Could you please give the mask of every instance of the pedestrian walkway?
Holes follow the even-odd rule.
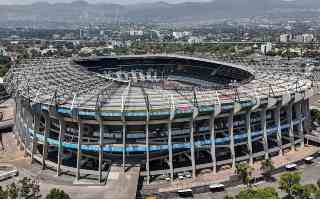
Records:
[[[140,166],[130,167],[124,172],[122,167],[116,166],[111,166],[111,167],[107,180],[104,199],[105,198],[118,199],[132,199],[136,198],[137,188],[138,188],[138,184],[140,173]]]
[[[175,181],[171,184],[172,183],[162,184],[161,188],[155,183],[148,186],[144,186],[146,190],[150,191],[165,192],[173,192],[179,189],[191,188],[209,185],[213,183],[219,183],[229,181],[232,176],[236,175],[232,169],[227,169],[223,170],[219,170],[215,175],[209,169],[210,173],[202,174],[198,176],[194,179],[179,180]],[[276,169],[285,166],[286,164],[296,162],[304,158],[314,154],[318,152],[319,148],[314,146],[307,145],[303,148],[299,148],[294,151],[290,151],[286,153],[282,156],[276,156],[272,158],[272,161]],[[254,177],[261,177],[262,175],[261,165],[261,161],[254,163],[252,175]]]

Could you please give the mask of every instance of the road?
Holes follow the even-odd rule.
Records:
[[[315,159],[313,164],[309,165],[302,165],[298,167],[296,171],[300,171],[302,174],[302,178],[301,183],[304,184],[309,184],[311,183],[316,184],[317,180],[320,179],[320,172],[319,174],[320,168],[320,159],[319,157]],[[217,199],[221,199],[225,197],[226,195],[233,196],[234,196],[239,193],[241,189],[245,188],[245,186],[244,185],[240,185],[238,186],[224,189],[226,191],[213,193],[209,192],[198,194],[194,194],[194,198],[202,198],[209,199],[207,198]],[[278,188],[278,183],[277,181],[275,182],[261,182],[256,185],[259,187],[265,187],[270,186],[276,188]],[[278,189],[277,189],[280,196],[280,197],[284,197],[285,193],[284,193]],[[273,177],[278,180],[282,173],[278,174]]]

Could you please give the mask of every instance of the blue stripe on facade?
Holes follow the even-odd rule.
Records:
[[[137,152],[146,152],[146,147],[144,146],[127,146],[126,148],[126,152],[132,153]],[[103,149],[104,152],[108,152],[119,153],[123,152],[123,147],[113,146],[108,145],[110,146],[104,146]],[[81,150],[86,151],[95,152],[99,152],[99,146],[97,145],[81,145]],[[168,150],[168,145],[162,145],[152,146],[153,145],[149,146],[149,151],[154,152],[158,152],[162,150]],[[173,149],[177,150],[182,149],[190,149],[192,144],[188,143],[183,143],[181,144],[173,144]],[[229,136],[227,136],[223,138],[219,138],[215,139],[215,143],[216,145],[227,144],[230,140]],[[234,136],[235,142],[241,142],[247,139],[247,134],[245,133],[243,134],[239,134]],[[210,140],[200,140],[202,141],[197,141],[193,143],[197,146],[207,145],[211,145],[212,141]],[[69,143],[63,142],[63,147],[69,149],[77,149],[77,143]],[[49,138],[47,138],[48,143],[51,145],[58,145],[60,141]],[[267,130],[267,134],[270,135],[276,132],[277,130],[277,126],[275,126],[268,129]],[[253,138],[257,137],[263,134],[262,129],[261,131],[253,132],[251,133],[252,137]],[[42,142],[44,141],[44,136],[40,134],[37,134],[37,138]],[[281,130],[288,129],[290,124],[286,124],[281,126]],[[300,121],[299,120],[295,120],[294,122],[293,120],[293,125],[297,125]],[[31,129],[29,129],[29,132],[32,136],[35,132]]]

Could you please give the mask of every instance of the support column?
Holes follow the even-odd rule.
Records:
[[[33,117],[34,121],[33,126],[33,139],[32,143],[31,158],[31,164],[33,163],[34,159],[34,154],[36,153],[38,144],[37,134],[39,133],[40,122],[38,113],[34,113]]]
[[[251,125],[251,111],[248,111],[246,114],[246,121],[245,119],[246,124],[246,128],[248,147],[249,161],[249,165],[253,166],[253,155],[252,142]]]
[[[22,110],[20,106],[18,118],[16,119],[18,119],[17,128],[17,136],[19,143],[20,150],[23,148],[21,147],[22,145],[23,140],[22,139],[23,135],[22,137],[23,134],[22,131],[22,116],[21,118],[22,112],[21,114]]]
[[[81,164],[82,150],[81,152],[82,142],[83,126],[82,122],[80,121],[79,120],[78,127],[78,137],[77,154],[77,167],[76,180],[79,181],[81,177],[81,171],[80,173],[81,168]]]
[[[235,150],[234,135],[233,124],[233,120],[234,114],[235,113],[231,112],[228,118],[228,128],[230,140],[230,148],[232,163],[232,169],[234,170],[236,169],[236,165]]]
[[[266,114],[266,108],[262,108],[260,117],[261,123],[261,127],[263,134],[263,142],[265,155],[265,159],[268,159],[269,157],[268,139],[267,132]]]
[[[169,156],[169,160],[170,176],[171,182],[173,182],[174,171],[173,166],[173,157],[172,140],[172,122],[173,121],[169,120],[168,125],[168,142]]]
[[[16,125],[17,123],[17,116],[19,111],[18,109],[18,105],[17,100],[18,102],[18,97],[13,98],[15,99],[14,103],[15,101],[14,114],[14,124],[13,129],[12,131],[16,139],[17,139],[17,133],[16,135],[17,129]]]
[[[214,124],[215,118],[213,113],[211,116],[210,122],[211,138],[211,153],[212,161],[213,173],[215,174],[217,170],[216,161],[216,154],[215,137],[215,128]]]
[[[304,120],[303,127],[305,132],[308,134],[310,133],[310,127],[311,121],[310,117],[309,104],[309,100],[307,99],[305,100],[303,100],[302,104],[303,104],[302,108],[305,120],[304,118]]]
[[[33,118],[29,110],[30,109],[25,108],[24,110],[25,114],[24,119],[26,119],[26,123],[24,123],[24,128],[25,140],[25,144],[24,155],[27,156],[28,154],[28,150],[30,150],[31,141],[29,140],[31,140],[30,135],[30,131],[28,130],[32,128],[32,120]]]
[[[298,133],[299,137],[301,140],[300,147],[303,148],[304,146],[304,141],[303,124],[303,115],[302,110],[303,104],[301,100],[300,102],[299,102],[295,104],[296,108],[295,111],[296,109],[296,114],[298,121],[299,119],[298,128]]]
[[[59,134],[59,138],[58,151],[58,155],[57,172],[57,176],[60,176],[61,172],[61,168],[63,153],[63,145],[65,130],[65,123],[62,117],[60,120],[59,118],[59,128],[60,126]]]
[[[25,121],[24,110],[22,106],[21,108],[20,123],[19,129],[20,131],[20,138],[21,144],[25,144],[26,143],[25,138]],[[25,148],[25,146],[23,145],[20,146],[23,148]]]
[[[122,165],[124,173],[125,171],[126,155],[126,126],[125,121],[122,126],[123,138],[123,160]]]
[[[45,118],[45,122],[44,137],[43,144],[42,161],[42,169],[45,170],[46,168],[46,161],[48,154],[48,140],[47,140],[49,133],[51,124],[51,120],[49,116],[45,115],[44,120]]]
[[[193,118],[190,122],[190,137],[191,151],[191,155],[192,171],[192,177],[195,178],[196,178],[196,173],[195,158],[195,153],[194,138],[194,122]]]
[[[281,121],[281,114],[280,116],[281,112],[280,113],[281,109],[281,104],[278,104],[276,108],[274,112],[275,112],[275,120],[277,128],[277,141],[279,149],[279,155],[282,156],[283,156],[282,139]]]
[[[150,161],[149,146],[149,122],[147,119],[146,124],[146,128],[145,126],[146,134],[146,164],[147,180],[147,184],[151,183],[150,182],[150,163],[149,159]]]
[[[24,156],[27,156],[28,140],[27,134],[28,120],[28,116],[26,112],[26,108],[25,107],[21,110],[23,110],[22,124],[23,124],[22,128],[23,130],[23,134],[24,148],[25,146],[24,151]]]
[[[289,135],[291,146],[291,150],[295,150],[294,136],[293,131],[292,113],[292,103],[291,101],[288,105],[287,112],[287,119],[289,126]]]
[[[104,128],[101,118],[99,118],[99,168],[98,166],[99,174],[99,183],[103,182],[102,181],[102,170],[103,154],[103,146],[104,132]]]

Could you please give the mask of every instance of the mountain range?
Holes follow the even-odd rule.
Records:
[[[202,20],[207,20],[223,18],[233,18],[259,16],[269,13],[288,16],[297,14],[297,12],[303,12],[307,13],[320,12],[320,0],[214,0],[207,2],[191,2],[172,4],[164,2],[144,3],[126,5],[103,3],[92,4],[81,0],[70,3],[46,3],[40,2],[27,5],[0,5],[0,21],[22,21],[45,22],[67,22],[71,23],[92,22],[109,22],[121,20],[121,21],[142,22],[184,22]]]

